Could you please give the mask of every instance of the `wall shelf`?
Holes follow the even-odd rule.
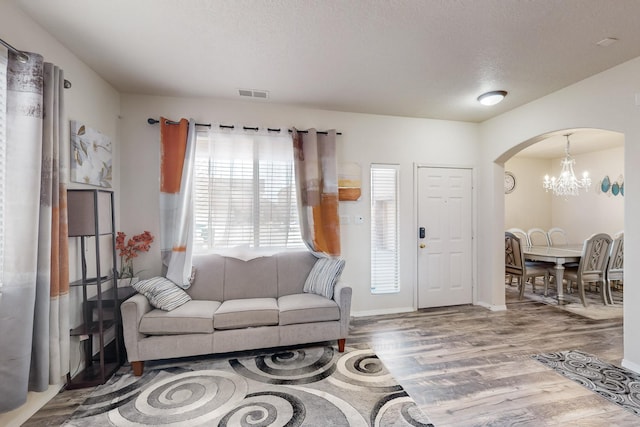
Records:
[[[66,388],[71,389],[89,387],[104,384],[122,363],[122,336],[120,314],[120,292],[114,292],[117,286],[114,276],[117,271],[115,241],[114,199],[112,191],[87,189],[75,189],[67,191],[69,236],[80,238],[80,251],[82,276],[80,280],[72,282],[70,286],[82,288],[82,303],[83,323],[70,330],[70,335],[79,337],[84,350],[84,370],[73,376],[68,375]],[[101,271],[101,249],[107,247],[111,253],[112,263],[106,275]],[[91,269],[96,271],[90,277],[88,273],[87,256],[91,243],[94,245]],[[111,343],[106,342],[106,334],[112,330],[115,337]],[[93,354],[94,338],[98,344],[98,354]],[[95,296],[88,297],[88,288],[95,288]]]

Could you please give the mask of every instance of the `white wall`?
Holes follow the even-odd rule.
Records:
[[[584,170],[588,170],[592,180],[592,186],[589,191],[578,196],[565,198],[553,197],[553,225],[564,228],[571,242],[580,243],[594,233],[606,233],[612,236],[618,232],[624,229],[624,211],[625,197],[619,195],[614,197],[609,191],[606,195],[600,191],[600,183],[604,176],[608,175],[611,181],[617,181],[619,175],[624,174],[624,147],[611,150],[605,150],[574,156],[576,163],[576,173],[580,173]],[[553,162],[558,165],[559,160]]]
[[[593,128],[622,132],[625,137],[625,188],[635,188],[640,186],[640,171],[637,166],[640,162],[640,109],[635,103],[636,92],[640,92],[640,57],[594,76],[481,124],[481,146],[479,164],[479,197],[487,202],[479,211],[478,221],[484,225],[479,231],[479,246],[486,250],[479,252],[479,295],[488,305],[499,306],[504,303],[502,240],[504,222],[503,163],[521,149],[554,132],[560,134],[566,129],[583,128]],[[640,288],[629,286],[625,288],[624,321],[624,354],[623,365],[640,373],[640,342],[636,338],[640,333],[640,312],[634,308],[640,304]],[[636,260],[640,254],[640,225],[636,219],[640,214],[640,195],[627,190],[624,197],[625,259]],[[628,261],[625,267],[625,281],[632,283],[640,274],[640,266]]]
[[[542,186],[541,179],[549,170],[549,159],[513,157],[505,165],[505,170],[512,172],[516,180],[516,186],[513,192],[505,195],[505,218],[504,229],[516,227],[526,231],[537,226],[546,230],[552,227],[552,206],[550,194],[546,192]]]
[[[610,191],[606,194],[600,191],[600,184],[605,175],[612,181],[619,181],[619,176],[624,174],[624,147],[603,150],[573,155],[576,162],[576,174],[580,175],[584,171],[588,171],[592,180],[592,186],[588,192],[581,192],[580,196],[556,197],[543,189],[542,181],[545,174],[558,176],[560,168],[560,158],[550,160],[517,156],[510,159],[505,163],[505,170],[510,170],[516,175],[517,183],[516,189],[510,194],[505,195],[505,228],[516,227],[527,230],[533,227],[540,227],[546,230],[552,227],[562,227],[567,233],[570,243],[581,243],[593,233],[606,233],[612,235],[624,229],[624,197],[620,195],[614,197]]]
[[[111,137],[114,145],[114,160],[118,154],[119,142],[118,118],[120,109],[120,96],[114,89],[21,11],[9,2],[0,2],[0,37],[18,49],[42,54],[45,61],[54,63],[63,69],[65,78],[72,82],[72,88],[65,90],[66,123],[71,119],[81,120]],[[0,425],[18,425],[34,411],[38,409],[37,401],[42,394],[49,398],[46,393],[30,393],[28,403],[21,408],[6,414],[0,414]],[[71,290],[70,303],[70,319],[72,328],[81,322],[81,296],[79,287]],[[79,277],[78,253],[72,239],[70,245],[70,271],[72,281]],[[72,338],[70,355],[72,370],[79,364],[79,342]],[[117,164],[113,170],[114,186],[117,196],[120,182]],[[71,183],[70,188],[77,188],[82,186]],[[65,128],[68,139],[68,124]]]
[[[344,134],[338,138],[339,162],[359,162],[363,172],[363,195],[359,202],[340,202],[340,214],[349,216],[362,215],[366,222],[361,225],[350,224],[342,227],[342,251],[347,261],[343,277],[353,288],[352,312],[357,315],[409,310],[414,309],[416,235],[414,221],[413,164],[475,166],[478,142],[477,125],[457,122],[336,112],[280,106],[258,101],[226,101],[197,98],[180,98],[122,95],[122,131],[123,143],[121,159],[122,173],[122,222],[125,233],[138,233],[146,229],[157,235],[159,227],[158,211],[159,163],[159,127],[147,124],[147,118],[164,116],[175,120],[183,117],[196,119],[200,123],[216,123],[252,126],[315,128],[321,130],[334,128]],[[370,292],[369,169],[371,163],[394,163],[400,165],[400,206],[402,222],[400,227],[401,293],[372,296]],[[151,252],[136,259],[136,269],[145,269],[145,275],[157,274],[161,270],[158,244],[153,244]]]

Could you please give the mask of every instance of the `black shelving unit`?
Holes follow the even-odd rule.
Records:
[[[67,193],[69,236],[80,238],[80,256],[82,276],[80,280],[70,283],[70,287],[82,287],[82,303],[83,323],[70,330],[70,335],[79,337],[83,345],[85,369],[72,377],[69,373],[67,379],[67,388],[72,389],[89,387],[104,384],[119,367],[123,359],[121,354],[122,340],[121,322],[119,309],[121,301],[117,286],[116,273],[117,273],[115,239],[114,197],[112,191],[97,189],[70,189]],[[105,275],[101,270],[101,249],[107,246],[111,253],[112,265]],[[95,264],[91,269],[91,276],[88,272],[86,253],[93,242],[94,246]],[[113,329],[115,338],[111,343],[105,342],[105,334]],[[95,287],[96,295],[89,298],[88,291],[90,287]],[[98,352],[94,357],[93,350],[94,338],[98,343]]]

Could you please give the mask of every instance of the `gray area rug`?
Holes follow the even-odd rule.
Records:
[[[640,416],[640,375],[633,372],[602,361],[590,354],[576,350],[569,350],[560,352],[539,354],[531,356],[536,360],[546,365],[562,375],[595,392],[606,399],[635,414]]]
[[[347,348],[344,353],[340,353],[331,346],[298,348],[294,350],[229,359],[214,357],[184,361],[166,365],[148,366],[141,377],[134,377],[129,368],[121,370],[104,385],[97,388],[64,425],[69,426],[198,426],[432,426],[429,420],[391,375],[372,351]]]

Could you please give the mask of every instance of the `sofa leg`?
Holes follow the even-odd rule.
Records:
[[[344,338],[342,339],[338,339],[338,350],[340,353],[344,352],[345,348],[346,339]]]
[[[131,364],[133,371],[134,375],[137,376],[141,376],[143,373],[144,365],[144,361],[132,361]]]

